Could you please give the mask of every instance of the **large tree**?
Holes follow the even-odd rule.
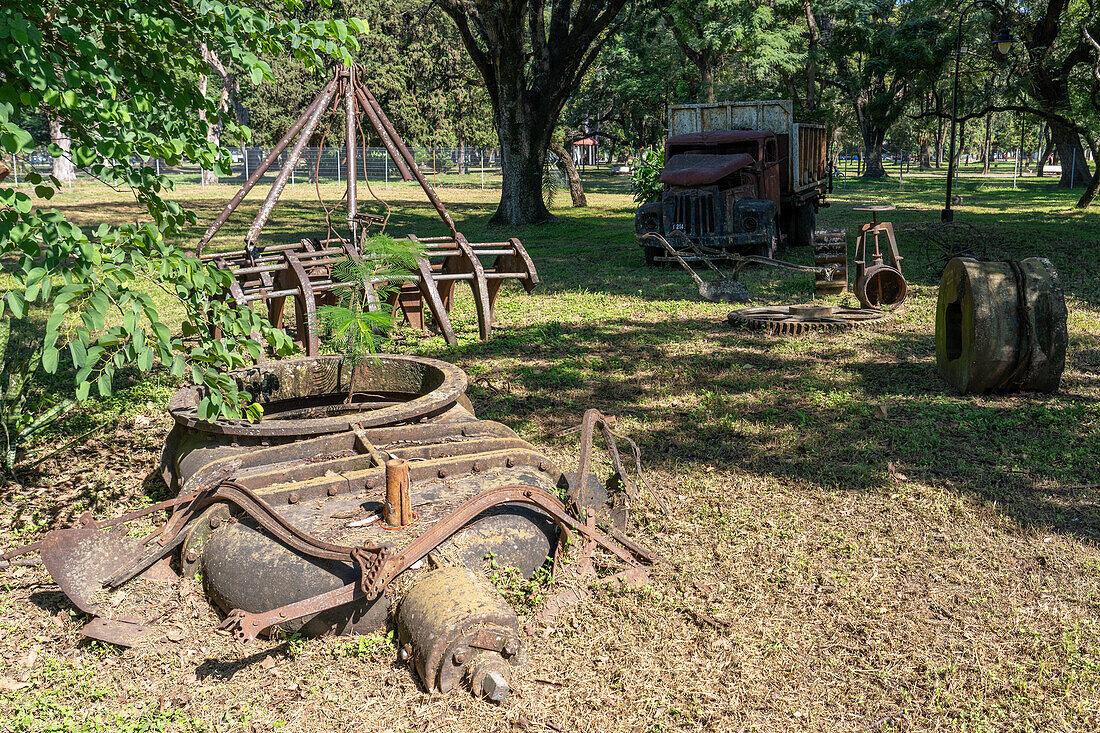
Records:
[[[455,24],[464,44],[488,91],[502,156],[503,178],[501,198],[493,223],[516,225],[544,223],[552,218],[543,201],[542,184],[546,154],[564,105],[596,58],[615,25],[626,0],[477,0],[434,0]]]
[[[805,55],[799,52],[801,34],[791,10],[801,11],[801,6],[783,7],[775,2],[764,3],[753,0],[661,0],[658,5],[662,16],[684,54],[698,69],[705,102],[715,102],[715,77],[718,69],[732,60],[740,61],[740,65],[758,73],[789,74],[804,61]]]
[[[935,82],[947,56],[944,25],[932,12],[936,7],[919,0],[898,7],[892,0],[835,0],[825,3],[819,12],[827,17],[831,31],[821,40],[832,66],[828,83],[837,89],[847,102],[855,117],[864,148],[865,177],[880,178],[885,176],[882,160],[882,148],[886,135],[914,101]]]
[[[1029,5],[1014,15],[1012,22],[1020,31],[1024,64],[1020,70],[1029,85],[1035,109],[1046,119],[1062,165],[1062,171],[1059,183],[1061,187],[1072,188],[1086,185],[1089,175],[1081,140],[1084,129],[1074,118],[1071,102],[1071,79],[1088,64],[1091,53],[1087,30],[1100,36],[1100,17],[1094,4],[1081,0],[1047,0],[1033,6]]]
[[[641,7],[629,17],[615,37],[609,40],[564,109],[560,121],[567,142],[594,135],[614,148],[638,149],[663,142],[667,125],[666,113],[669,103],[680,100],[693,74],[674,38],[655,10]]]

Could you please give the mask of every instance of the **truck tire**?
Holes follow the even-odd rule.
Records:
[[[772,259],[777,258],[779,251],[779,228],[778,219],[774,219],[768,229],[768,235],[764,242],[759,245],[755,254],[764,257]]]
[[[661,248],[649,246],[643,246],[646,266],[657,267],[664,266],[665,262],[654,259],[665,254],[664,250]]]
[[[815,210],[812,203],[808,203],[795,209],[792,231],[791,245],[799,247],[808,247],[813,245],[816,222]]]

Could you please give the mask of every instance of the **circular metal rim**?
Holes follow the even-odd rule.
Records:
[[[199,388],[192,384],[177,391],[169,401],[168,410],[177,424],[200,432],[234,436],[262,438],[280,438],[327,434],[351,429],[356,426],[375,427],[402,423],[439,413],[454,405],[466,390],[469,382],[464,371],[455,365],[436,359],[407,355],[377,354],[379,361],[413,363],[438,371],[442,376],[439,386],[427,393],[399,405],[323,418],[278,420],[265,425],[263,421],[250,423],[243,419],[209,422],[201,420],[197,414]],[[338,356],[304,357],[276,362],[285,365],[302,362],[342,358]],[[229,372],[231,376],[263,367],[257,366]]]

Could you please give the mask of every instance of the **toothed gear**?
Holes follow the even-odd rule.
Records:
[[[728,315],[729,324],[757,330],[766,329],[777,335],[796,336],[811,331],[847,330],[880,324],[890,317],[890,313],[873,309],[863,309],[834,306],[794,305],[781,306],[752,307],[733,311]]]

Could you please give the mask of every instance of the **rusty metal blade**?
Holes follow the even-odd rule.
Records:
[[[42,560],[50,575],[64,593],[81,611],[93,615],[97,612],[93,597],[102,587],[105,580],[126,567],[142,555],[142,547],[139,541],[93,528],[75,528],[51,531],[42,541],[41,552]]]
[[[121,619],[107,619],[100,617],[95,617],[80,630],[82,635],[89,638],[124,647],[132,647],[146,635],[149,631],[148,627],[139,622]]]

